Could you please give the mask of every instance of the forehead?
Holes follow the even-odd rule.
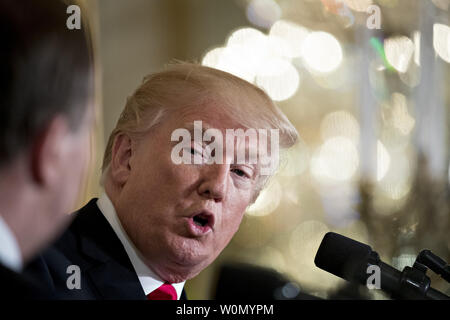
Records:
[[[206,131],[208,129],[217,129],[225,133],[226,129],[245,129],[247,128],[231,116],[229,108],[222,104],[215,102],[209,102],[200,105],[175,108],[171,109],[167,112],[166,117],[161,123],[162,127],[165,127],[166,134],[170,134],[173,130],[180,128],[184,128],[194,132],[194,121],[201,121],[202,125],[202,131]]]

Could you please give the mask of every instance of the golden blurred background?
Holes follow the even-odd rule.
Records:
[[[448,262],[450,258],[449,169],[449,92],[447,88],[450,83],[450,0],[114,0],[83,0],[82,4],[86,9],[93,33],[98,71],[98,100],[97,126],[92,138],[92,166],[80,205],[99,193],[100,166],[106,139],[114,127],[127,98],[148,73],[160,70],[173,59],[194,61],[235,74],[261,87],[273,98],[299,131],[301,140],[289,153],[282,167],[254,205],[248,209],[238,233],[216,262],[186,284],[189,299],[213,299],[217,269],[225,262],[236,261],[272,268],[298,283],[303,291],[324,298],[334,295],[345,282],[315,267],[313,260],[322,237],[327,231],[334,231],[370,245],[384,261],[400,269],[412,263],[421,249],[428,248]],[[449,294],[448,284],[432,276],[432,286]],[[376,290],[370,298],[385,299]]]

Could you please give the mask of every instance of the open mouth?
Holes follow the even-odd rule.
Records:
[[[202,212],[192,216],[188,219],[189,221],[188,225],[192,235],[197,236],[201,236],[206,234],[213,229],[214,223],[214,215],[208,212]]]
[[[194,224],[200,227],[212,227],[213,225],[213,215],[210,215],[212,214],[202,212],[194,216],[193,215],[193,220]]]
[[[202,214],[200,214],[193,217],[193,219],[194,223],[198,226],[204,227],[208,225],[209,223],[209,219]]]

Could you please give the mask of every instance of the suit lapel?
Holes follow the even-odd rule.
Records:
[[[109,261],[109,262],[102,264],[87,270],[87,274],[101,296],[102,299],[113,300],[146,300],[146,297],[138,279],[134,271],[124,266],[113,261]]]
[[[90,257],[93,262],[85,271],[101,298],[106,299],[128,299],[139,300],[146,299],[144,292],[130,260],[122,244],[96,204],[96,199],[92,199],[89,203],[78,212],[74,225],[78,230],[80,249],[83,254]]]

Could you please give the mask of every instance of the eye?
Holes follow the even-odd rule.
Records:
[[[186,152],[189,152],[191,156],[191,160],[190,164],[200,164],[204,163],[205,160],[203,154],[203,149],[196,146],[191,146],[190,148],[186,148]]]
[[[197,146],[192,145],[189,149],[190,154],[194,156],[198,156],[202,157],[203,155],[203,150]],[[188,149],[187,147],[186,149]]]
[[[233,172],[240,177],[250,178],[250,176],[244,171],[240,169],[235,168],[231,170]]]

